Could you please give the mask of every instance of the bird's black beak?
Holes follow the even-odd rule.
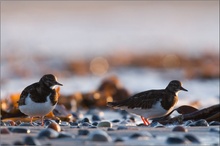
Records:
[[[184,89],[186,88],[181,87],[180,90],[187,91],[189,90]]]
[[[58,82],[55,82],[56,86],[57,85],[63,86],[64,85]]]

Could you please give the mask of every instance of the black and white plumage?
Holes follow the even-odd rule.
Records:
[[[37,116],[41,117],[41,121],[43,126],[43,120],[44,116],[54,109],[58,101],[58,94],[55,89],[55,86],[58,85],[62,86],[62,84],[58,82],[57,83],[57,79],[54,75],[50,74],[46,74],[41,78],[39,82],[34,83],[26,87],[22,92],[20,96],[20,98],[18,102],[19,110],[23,113],[31,117],[31,124],[32,122],[33,117],[37,117]]]
[[[179,90],[188,91],[182,87],[182,83],[181,82],[177,80],[172,80],[165,89],[157,90],[150,90],[138,93],[124,100],[116,102],[108,102],[107,105],[114,108],[119,109],[125,110],[131,113],[133,113],[141,116],[141,118],[145,125],[149,125],[150,124],[148,120],[148,119],[160,117],[166,115],[170,112],[171,112],[178,100],[178,94]]]

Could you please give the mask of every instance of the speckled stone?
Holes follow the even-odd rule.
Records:
[[[50,128],[46,128],[48,129],[44,129],[39,132],[37,136],[38,139],[46,138],[53,139],[58,137],[59,135],[60,134],[56,131]]]
[[[192,142],[192,143],[199,144],[201,143],[194,135],[190,134],[186,134],[184,137],[188,140]]]
[[[30,133],[31,132],[30,129],[24,128],[15,127],[11,129],[11,132],[16,133]]]
[[[40,141],[30,136],[26,136],[24,139],[24,144],[29,145],[35,145],[40,146],[41,145]]]
[[[111,138],[105,131],[101,130],[97,130],[90,132],[90,134],[88,135],[88,139],[91,141],[104,142],[109,142],[113,140]]]
[[[102,122],[98,123],[97,127],[110,127],[111,128],[112,127],[112,123],[108,121],[100,121]]]
[[[172,130],[172,131],[179,132],[188,132],[188,130],[182,126],[175,126]]]

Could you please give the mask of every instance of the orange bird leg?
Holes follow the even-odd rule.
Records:
[[[148,120],[141,116],[142,122],[143,120],[144,125],[149,125],[149,124]]]

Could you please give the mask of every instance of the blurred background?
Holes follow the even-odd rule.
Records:
[[[90,102],[96,103],[100,106],[105,106],[105,101],[119,100],[131,94],[151,89],[161,89],[166,87],[170,80],[177,79],[183,82],[183,87],[189,90],[189,92],[180,92],[178,105],[189,104],[198,107],[202,107],[219,103],[219,1],[205,1],[91,1],[5,1],[1,2],[1,98],[10,98],[14,93],[19,93],[27,86],[37,81],[46,73],[53,73],[58,77],[58,81],[64,84],[60,91],[61,95],[76,100],[80,92],[81,98],[95,101],[104,98],[103,102]],[[126,94],[120,94],[114,97],[115,91],[122,88],[126,90]],[[90,101],[84,105],[89,106]],[[105,82],[109,85],[115,86],[106,86]]]

